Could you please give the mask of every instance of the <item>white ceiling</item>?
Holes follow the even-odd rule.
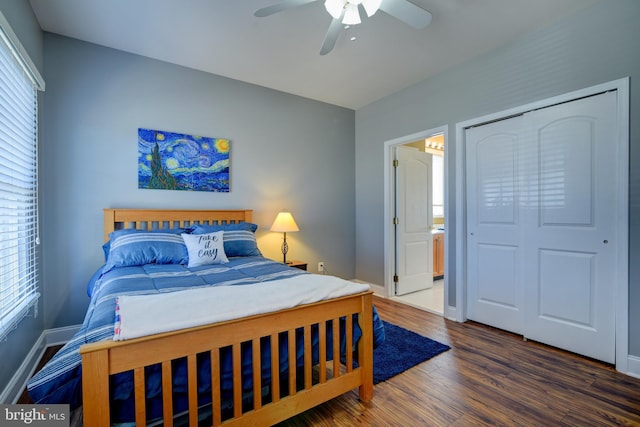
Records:
[[[505,43],[522,34],[545,25],[597,0],[410,0],[415,4],[431,12],[434,19],[426,29],[416,30],[380,11],[375,15],[341,34],[333,51],[323,57],[318,53],[331,19],[320,0],[264,18],[254,18],[253,11],[281,0],[29,0],[43,30],[117,49],[353,109],[361,107]],[[345,33],[358,37],[351,42]]]

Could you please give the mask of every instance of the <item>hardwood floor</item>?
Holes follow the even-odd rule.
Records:
[[[452,346],[450,350],[374,387],[374,400],[368,406],[359,402],[354,391],[279,424],[283,426],[345,426],[360,425],[383,426],[490,426],[640,426],[640,380],[618,373],[609,365],[530,341],[525,341],[519,336],[472,322],[458,323],[387,299],[375,298],[374,303],[383,319]]]
[[[452,346],[450,350],[374,387],[374,400],[368,405],[358,401],[357,392],[351,392],[279,424],[280,427],[299,426],[450,426],[454,427],[471,426],[640,426],[640,380],[616,372],[610,365],[585,358],[531,341],[525,341],[519,336],[472,322],[462,324],[446,320],[439,316],[393,301],[376,297],[374,303],[383,319]]]

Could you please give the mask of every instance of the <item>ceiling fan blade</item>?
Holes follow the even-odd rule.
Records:
[[[332,51],[343,27],[341,21],[342,17],[341,15],[340,19],[333,19],[326,34],[320,51],[320,55],[325,55]]]
[[[384,12],[417,29],[422,29],[428,26],[431,21],[432,17],[431,13],[411,3],[407,0],[382,0],[380,8]]]
[[[255,11],[254,16],[259,17],[264,17],[292,8],[304,5],[305,4],[310,3],[317,0],[285,0],[278,3],[259,9]]]

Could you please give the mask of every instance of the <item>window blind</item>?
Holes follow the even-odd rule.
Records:
[[[38,187],[37,148],[37,95],[38,85],[27,71],[32,64],[24,61],[24,52],[3,17],[0,17],[0,98],[0,340],[4,339],[29,312],[31,307],[37,308],[37,302],[40,295],[38,291]]]

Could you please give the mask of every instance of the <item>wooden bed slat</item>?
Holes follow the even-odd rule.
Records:
[[[311,328],[310,324],[304,327],[304,389],[307,390],[311,388],[312,384],[312,351]]]
[[[272,402],[277,403],[280,399],[280,370],[279,337],[279,333],[274,333],[270,335],[271,357],[271,376],[272,380],[271,385],[271,396]]]
[[[241,360],[241,343],[233,344],[232,351],[233,375],[233,403],[234,417],[239,418],[242,414],[242,383]]]
[[[326,322],[323,321],[318,324],[319,328],[319,376],[319,383],[321,384],[325,383],[327,378],[326,351],[327,348],[326,343]]]
[[[162,361],[162,387],[163,405],[163,409],[164,423],[165,427],[173,427],[173,416],[172,393],[172,372],[171,361]]]
[[[337,378],[341,375],[340,368],[340,355],[339,350],[340,352],[339,331],[339,318],[334,318],[332,323],[333,353],[333,378]]]
[[[196,354],[189,354],[187,357],[188,385],[189,413],[189,420],[190,426],[198,426],[198,400],[197,367]]]
[[[296,338],[295,329],[290,329],[288,332],[288,361],[289,383],[289,388],[288,392],[290,396],[296,395],[297,391],[296,366]]]
[[[260,357],[261,353],[260,342],[260,338],[254,338],[252,341],[252,361],[253,383],[254,405],[254,410],[258,409],[262,406],[261,383],[261,362]]]
[[[220,366],[220,352],[218,348],[216,348],[210,351],[211,362],[211,381],[212,403],[212,414],[213,426],[216,427],[221,424],[221,411],[215,408],[220,408],[221,404],[221,399]]]
[[[349,316],[345,318],[346,336],[346,368],[347,372],[351,372],[353,369],[353,346],[348,343],[352,343],[353,335],[353,316]]]
[[[143,426],[141,425],[146,425],[146,418],[145,379],[144,367],[138,367],[134,369],[134,385],[135,407],[135,411],[136,425]]]

